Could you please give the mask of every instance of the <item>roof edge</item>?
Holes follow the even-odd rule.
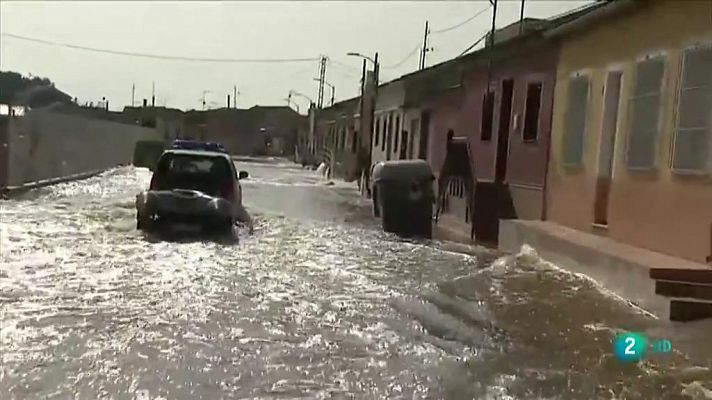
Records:
[[[646,2],[631,0],[604,0],[606,3],[593,10],[557,27],[548,30],[544,32],[544,37],[556,38],[577,32],[608,17],[614,16],[645,4]]]

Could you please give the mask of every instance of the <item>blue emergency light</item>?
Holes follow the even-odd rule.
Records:
[[[172,143],[172,148],[176,149],[193,150],[200,150],[227,153],[227,149],[221,144],[217,142],[204,142],[193,140],[177,139]]]

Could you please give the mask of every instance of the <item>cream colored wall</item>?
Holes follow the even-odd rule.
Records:
[[[632,13],[611,17],[564,40],[561,50],[555,91],[552,145],[547,184],[547,219],[582,230],[592,230],[594,200],[602,122],[603,93],[607,72],[611,69],[621,69],[623,73],[608,221],[608,234],[612,238],[638,246],[701,262],[711,253],[710,237],[712,226],[712,176],[684,176],[670,170],[683,49],[696,42],[712,42],[712,1],[671,1],[655,0]],[[660,115],[660,127],[656,169],[652,171],[630,171],[625,164],[625,152],[630,123],[628,104],[633,88],[635,61],[641,56],[660,53],[667,55]],[[561,164],[569,76],[576,72],[588,73],[591,79],[583,154],[583,166],[569,170]]]

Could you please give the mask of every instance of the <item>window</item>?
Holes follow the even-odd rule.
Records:
[[[532,142],[537,140],[538,133],[540,109],[542,90],[542,82],[528,83],[525,110],[523,131],[522,133],[524,142]]]
[[[357,152],[358,144],[359,131],[355,131],[355,129],[352,133],[351,149],[354,154]]]
[[[673,158],[672,163],[673,169],[693,171],[712,171],[712,44],[702,47],[696,47],[685,50],[683,57],[683,67],[678,108],[678,121],[675,133]]]
[[[492,136],[495,100],[495,91],[490,90],[483,95],[482,117],[481,122],[481,141],[487,141],[491,140]]]
[[[393,134],[393,151],[397,153],[398,151],[399,136],[400,130],[400,117],[396,115],[395,124],[395,128]]]
[[[567,108],[565,116],[565,130],[563,138],[563,163],[566,165],[580,165],[582,161],[587,109],[588,104],[589,82],[589,77],[585,75],[570,78],[568,91]]]
[[[631,120],[628,142],[626,162],[629,168],[640,169],[648,169],[656,166],[656,153],[658,146],[658,138],[662,83],[665,65],[665,59],[662,55],[640,61],[636,64],[633,96],[630,100]]]

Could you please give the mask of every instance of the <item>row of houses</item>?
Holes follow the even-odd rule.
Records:
[[[582,9],[550,19],[525,19],[495,32],[483,49],[377,86],[364,84],[364,95],[321,110],[310,110],[310,128],[300,137],[299,146],[312,162],[330,161],[333,172],[349,180],[363,179],[365,167],[384,160],[422,158],[429,162],[442,188],[437,201],[443,223],[467,229],[479,241],[496,241],[501,219],[545,220],[582,231],[598,234],[632,245],[703,263],[712,261],[712,0],[684,1],[666,0],[636,1],[597,1]]]

